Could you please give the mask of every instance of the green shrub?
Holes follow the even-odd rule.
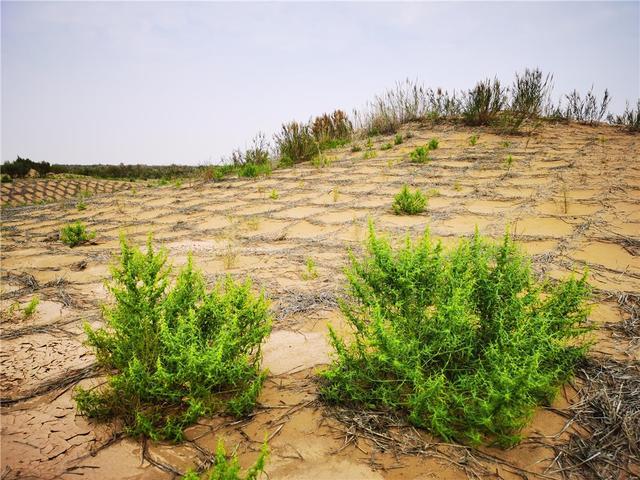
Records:
[[[268,163],[259,164],[251,163],[247,163],[238,168],[238,176],[243,177],[254,178],[260,175],[269,175],[272,170],[271,165]]]
[[[475,87],[468,91],[464,99],[462,112],[465,123],[469,125],[491,125],[495,122],[499,113],[507,101],[506,92],[497,79],[491,80],[488,79],[477,83]]]
[[[385,150],[389,150],[393,148],[393,145],[390,143],[384,143],[380,148],[380,150],[385,151]]]
[[[426,163],[431,160],[429,154],[430,150],[428,146],[420,146],[410,153],[411,162],[416,163]]]
[[[437,149],[439,145],[439,140],[436,138],[434,138],[430,140],[430,141],[427,145],[427,146],[429,150],[433,150]]]
[[[231,460],[227,459],[227,455],[222,441],[219,441],[216,451],[214,466],[205,478],[209,480],[257,480],[264,470],[269,451],[266,440],[255,463],[248,469],[244,475],[240,475],[240,468],[236,454],[232,455]],[[188,472],[181,480],[200,480],[201,476],[194,472]]]
[[[1,176],[0,174],[0,183],[12,183],[13,180],[12,180],[11,176],[10,176],[6,174],[2,174]]]
[[[91,240],[96,236],[95,232],[88,231],[85,225],[80,221],[79,221],[65,225],[60,232],[60,240],[65,244],[72,247],[85,243]]]
[[[394,143],[395,145],[399,145],[403,143],[403,138],[402,134],[396,134],[394,138]]]
[[[103,309],[106,327],[96,330],[85,324],[89,344],[94,350],[99,363],[110,374],[107,386],[93,391],[78,389],[75,397],[80,413],[99,419],[116,417],[122,420],[128,434],[148,436],[153,439],[182,439],[182,430],[202,416],[224,411],[240,417],[253,409],[266,375],[260,368],[260,344],[270,330],[270,316],[268,302],[261,293],[258,297],[252,293],[250,280],[240,285],[228,277],[207,293],[203,274],[194,267],[190,255],[185,267],[180,270],[173,286],[169,285],[170,267],[166,267],[167,253],[163,250],[155,252],[150,236],[145,251],[131,246],[122,236],[120,262],[112,267],[112,281],[108,287],[116,302]]]
[[[589,329],[585,326],[589,293],[586,275],[553,284],[535,282],[529,260],[506,234],[502,243],[495,244],[475,235],[447,251],[432,241],[428,231],[415,243],[408,240],[395,250],[388,239],[378,237],[371,224],[366,254],[361,260],[351,255],[351,267],[346,271],[351,295],[341,303],[341,308],[354,333],[348,342],[329,329],[335,353],[335,361],[322,375],[321,395],[326,401],[405,415],[412,424],[424,428],[448,441],[455,440],[476,444],[493,442],[505,446],[519,442],[521,429],[529,422],[537,405],[551,402],[560,385],[568,379],[588,348],[580,339]]]
[[[470,146],[475,146],[477,143],[479,137],[477,134],[473,134],[469,139],[469,142]]]
[[[320,147],[311,130],[308,125],[296,122],[292,122],[283,125],[280,133],[275,135],[275,140],[278,153],[284,165],[290,165],[306,161],[310,161],[313,157],[320,153]]]
[[[395,214],[400,215],[404,214],[413,215],[423,212],[427,204],[427,198],[421,191],[417,189],[413,192],[411,192],[407,185],[404,185],[401,191],[394,197],[394,201],[392,205],[392,208]]]
[[[358,152],[362,151],[362,147],[361,146],[357,144],[353,144],[351,148],[351,152],[355,153]]]
[[[224,178],[227,173],[228,175],[231,166],[209,166],[204,169],[202,173],[202,177],[205,182],[210,181],[216,181],[214,182],[220,181]]]

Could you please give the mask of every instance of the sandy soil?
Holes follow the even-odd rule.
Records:
[[[547,125],[538,137],[501,137],[485,131],[444,126],[427,130],[413,126],[414,138],[369,160],[346,149],[330,153],[335,162],[322,169],[303,164],[257,180],[234,179],[218,183],[185,182],[181,187],[143,188],[90,197],[85,212],[59,204],[3,210],[2,223],[2,286],[0,304],[3,313],[0,385],[2,400],[2,478],[170,479],[205,462],[220,437],[239,452],[242,465],[251,463],[267,433],[272,453],[267,467],[270,479],[355,479],[464,478],[475,471],[487,477],[518,479],[524,470],[532,478],[557,478],[559,473],[547,469],[555,456],[552,449],[535,440],[562,441],[563,415],[576,393],[566,388],[551,408],[539,410],[527,432],[529,440],[508,451],[489,448],[476,452],[423,436],[431,446],[424,455],[379,450],[374,442],[358,437],[318,402],[314,372],[330,360],[326,331],[327,323],[343,328],[336,301],[343,289],[347,247],[358,249],[371,217],[379,229],[397,235],[421,233],[426,226],[447,244],[479,227],[482,233],[499,238],[509,225],[525,249],[533,256],[536,272],[556,278],[589,266],[597,300],[591,319],[601,325],[624,319],[616,300],[622,293],[640,293],[640,139],[607,126]],[[149,230],[169,251],[174,265],[183,264],[190,250],[210,281],[221,275],[249,276],[272,297],[276,319],[273,332],[264,348],[264,364],[271,372],[255,415],[242,421],[221,417],[203,420],[188,430],[188,441],[178,446],[122,438],[116,425],[95,424],[76,414],[71,392],[76,383],[97,384],[94,358],[83,344],[82,321],[100,324],[99,304],[109,299],[103,286],[111,256],[118,252],[118,234],[123,229],[134,242],[143,242]],[[425,215],[398,218],[390,212],[391,199],[404,183],[436,192]],[[639,347],[603,328],[592,353],[624,359],[640,358]],[[71,249],[59,243],[55,234],[63,224],[79,218],[98,234],[95,243]],[[434,137],[441,141],[429,165],[408,164],[408,151]],[[7,308],[16,301],[24,306],[36,293],[42,301],[37,313],[28,319],[7,315]],[[304,281],[305,262],[310,256],[317,264],[318,278]],[[472,132],[480,135],[477,146],[467,144]],[[508,154],[515,159],[509,171],[503,162]],[[378,137],[376,147],[390,140]]]

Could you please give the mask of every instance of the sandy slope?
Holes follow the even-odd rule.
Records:
[[[445,126],[427,130],[413,126],[414,138],[369,160],[346,149],[331,152],[335,162],[321,170],[310,165],[276,171],[270,178],[229,180],[219,183],[186,182],[182,187],[146,188],[90,198],[85,212],[57,204],[3,211],[2,225],[2,309],[16,300],[25,304],[36,291],[43,302],[33,319],[3,318],[0,385],[2,399],[2,478],[170,478],[205,460],[221,435],[230,447],[238,444],[243,465],[254,459],[266,432],[272,449],[268,470],[272,479],[315,478],[342,479],[463,478],[472,471],[516,479],[513,466],[541,475],[554,457],[553,450],[530,440],[511,450],[486,449],[483,455],[452,446],[433,446],[423,456],[378,451],[371,441],[354,438],[348,427],[331,417],[317,399],[313,371],[329,360],[325,324],[343,325],[335,302],[342,289],[347,247],[358,249],[370,217],[379,229],[396,234],[419,234],[427,227],[447,244],[472,233],[477,224],[482,233],[498,237],[510,226],[533,259],[536,271],[556,278],[589,265],[599,301],[591,317],[596,323],[617,322],[623,317],[615,301],[621,292],[640,293],[640,138],[606,126],[549,125],[527,144],[527,137],[502,137],[484,131]],[[272,371],[255,416],[242,422],[227,418],[204,419],[188,431],[190,441],[180,446],[136,442],[119,438],[114,426],[92,424],[75,414],[70,390],[77,382],[94,383],[94,359],[82,344],[81,320],[100,324],[99,303],[108,299],[101,282],[108,277],[108,262],[118,248],[118,232],[124,229],[135,242],[143,242],[149,230],[168,250],[175,266],[184,263],[189,250],[212,282],[219,275],[249,276],[271,296],[277,319],[265,349],[264,364]],[[438,189],[425,215],[399,218],[390,212],[391,199],[404,183],[427,190]],[[80,218],[98,233],[96,244],[70,249],[53,238],[62,224]],[[613,338],[608,330],[600,330],[594,354],[638,359],[639,351],[624,338]],[[565,420],[556,410],[539,410],[528,432],[535,440],[561,432]],[[428,165],[408,164],[408,151],[436,136],[441,142]],[[319,274],[315,280],[302,279],[307,257],[314,258]],[[553,405],[562,412],[574,395],[568,389]],[[478,145],[469,146],[468,137],[479,132]],[[503,162],[508,154],[515,159],[509,172]],[[390,139],[379,138],[377,148]],[[558,476],[549,470],[545,478]]]

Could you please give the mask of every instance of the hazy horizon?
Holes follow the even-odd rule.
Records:
[[[301,120],[339,108],[349,112],[404,78],[420,79],[426,86],[460,90],[470,88],[479,79],[496,76],[510,85],[514,72],[535,66],[554,75],[554,98],[576,89],[583,94],[593,86],[599,98],[607,87],[613,99],[608,110],[621,113],[627,100],[633,104],[640,96],[640,2],[546,3],[542,2],[404,3],[309,3],[63,2],[1,2],[2,103],[2,162],[25,156],[35,161],[74,164],[200,164],[218,161],[236,148],[243,148],[259,130],[271,136],[284,121]]]

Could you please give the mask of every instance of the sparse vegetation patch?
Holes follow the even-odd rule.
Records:
[[[263,445],[258,457],[252,466],[243,474],[241,474],[240,467],[236,453],[232,455],[228,458],[226,450],[222,441],[220,439],[216,450],[214,467],[204,478],[192,471],[183,476],[181,480],[201,480],[201,478],[212,480],[257,480],[264,471],[269,452],[266,441]]]

